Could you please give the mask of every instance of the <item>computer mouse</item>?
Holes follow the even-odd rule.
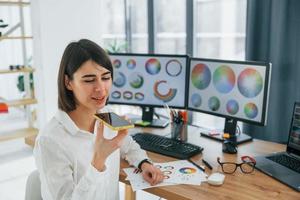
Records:
[[[225,140],[223,143],[222,147],[222,151],[225,153],[233,154],[237,153],[237,146],[235,142],[229,140]]]
[[[225,175],[217,172],[212,174],[208,177],[207,181],[209,184],[214,185],[222,185],[224,183]]]

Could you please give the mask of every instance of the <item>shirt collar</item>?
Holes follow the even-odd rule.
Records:
[[[80,131],[80,130],[76,125],[72,119],[71,119],[67,113],[59,109],[55,116],[55,117],[67,130],[71,135],[75,135],[76,133]]]

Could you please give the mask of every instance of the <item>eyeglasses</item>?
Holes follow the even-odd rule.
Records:
[[[226,162],[220,162],[220,158],[218,156],[217,161],[221,166],[223,172],[229,174],[231,174],[235,172],[238,167],[240,167],[241,171],[246,174],[251,173],[255,170],[254,169],[256,163],[255,159],[249,156],[243,156],[241,157],[242,163]]]

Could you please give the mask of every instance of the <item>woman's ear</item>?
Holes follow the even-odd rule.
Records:
[[[68,90],[72,90],[71,83],[70,85],[70,80],[66,74],[65,76],[65,80],[64,78],[65,82],[65,85]]]

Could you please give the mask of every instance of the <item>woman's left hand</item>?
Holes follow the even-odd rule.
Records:
[[[152,186],[157,184],[163,181],[164,177],[160,169],[156,168],[156,167],[149,163],[145,162],[146,163],[143,163],[141,167],[142,171],[142,175],[144,179],[152,185]]]

